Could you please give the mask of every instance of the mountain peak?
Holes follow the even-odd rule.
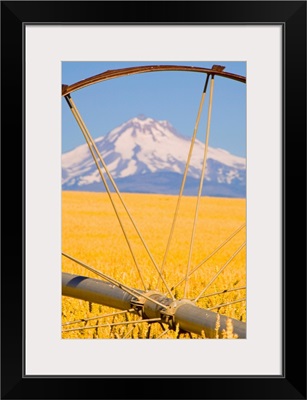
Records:
[[[139,114],[138,116],[133,119],[135,119],[143,121],[149,118],[147,116],[143,114]],[[151,119],[150,117],[149,119]]]
[[[166,127],[170,129],[174,129],[172,125],[169,121],[165,120],[157,120],[151,117],[147,116],[143,114],[140,114],[128,120],[123,123],[122,125],[131,124],[153,124],[160,125],[164,127]]]
[[[166,192],[172,188],[172,179],[178,181],[184,172],[191,140],[177,133],[174,127],[166,120],[157,120],[141,114],[125,122],[111,131],[106,136],[96,139],[97,146],[113,177],[120,180],[131,179],[144,183],[144,188],[138,189],[143,191],[148,189],[149,181],[151,186],[150,192],[162,190],[161,186],[164,181]],[[245,159],[234,156],[222,149],[214,149],[209,147],[206,179],[212,185],[215,181],[215,189],[223,186],[229,192],[233,184],[245,187]],[[75,188],[82,189],[87,187],[90,191],[90,186],[100,182],[100,177],[86,144],[62,156],[63,179],[62,184],[66,189]],[[192,179],[198,179],[201,173],[204,151],[204,143],[196,140],[193,151],[188,176]],[[162,174],[160,178],[154,183],[153,175]],[[137,186],[135,182],[133,186],[136,190]],[[144,178],[147,183],[142,182]]]
[[[141,114],[125,122],[128,123],[151,123],[158,122],[154,120],[154,119],[143,114]]]

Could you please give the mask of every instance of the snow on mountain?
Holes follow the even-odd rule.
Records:
[[[116,182],[121,190],[132,192],[169,193],[177,193],[185,167],[190,147],[190,140],[180,135],[168,121],[159,121],[143,116],[139,116],[124,123],[107,134],[95,140],[96,145],[103,159]],[[245,193],[246,159],[235,156],[225,150],[208,147],[208,154],[204,188],[204,194],[215,196],[244,197]],[[86,143],[62,155],[62,186],[63,190],[103,191],[103,184],[95,163]],[[195,142],[187,179],[187,194],[196,194],[201,171],[205,145],[197,139]]]

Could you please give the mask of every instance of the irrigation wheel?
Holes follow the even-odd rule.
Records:
[[[245,200],[209,198],[203,195],[207,162],[215,80],[224,79],[235,81],[240,85],[246,82],[245,77],[224,71],[224,66],[213,65],[211,69],[189,66],[165,65],[154,65],[110,70],[71,85],[62,85],[62,94],[79,126],[101,179],[101,193],[90,194],[78,194],[81,207],[75,212],[77,198],[67,192],[63,194],[62,338],[148,338],[152,339],[183,338],[246,338],[246,263]],[[200,90],[201,97],[188,153],[177,196],[135,195],[120,192],[72,97],[73,92],[111,79],[146,73],[178,71],[202,74],[204,78],[204,85]],[[205,100],[209,101],[201,172],[196,196],[185,196],[184,192]],[[158,222],[155,228],[151,222]]]

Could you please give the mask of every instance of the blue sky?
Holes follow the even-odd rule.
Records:
[[[95,138],[105,135],[113,129],[128,120],[141,114],[159,120],[168,120],[181,135],[188,137],[192,135],[202,92],[206,78],[205,74],[186,72],[152,72],[118,78],[92,85],[72,93],[73,98],[85,123],[91,134]],[[227,150],[235,155],[246,157],[246,84],[217,76],[215,80],[209,146]],[[78,81],[103,72],[110,69],[116,69],[144,65],[171,64],[197,66],[210,68],[215,64],[226,66],[225,71],[246,76],[246,62],[225,62],[221,61],[203,62],[156,62],[62,62],[62,83],[70,85]],[[62,152],[64,153],[86,142],[66,102],[62,98]],[[209,96],[207,96],[199,126],[197,138],[204,142],[205,138],[207,115],[207,109]]]

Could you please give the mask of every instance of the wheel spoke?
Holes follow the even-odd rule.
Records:
[[[128,313],[132,313],[136,311],[133,309],[129,309],[131,310],[120,311],[112,313],[110,313],[100,316],[91,317],[73,321],[70,321],[62,324],[62,326],[72,325],[75,324],[83,322],[88,322],[88,321],[100,319],[112,316],[120,315]]]
[[[214,75],[213,75],[210,82],[210,90],[209,101],[208,116],[206,134],[206,138],[205,145],[203,162],[198,193],[197,200],[194,217],[193,224],[188,260],[186,271],[184,291],[184,298],[188,297],[187,296],[188,276],[189,276],[191,260],[194,242],[195,236],[196,225],[198,217],[198,213],[200,201],[205,175],[207,156],[209,140],[212,110],[213,91],[214,87]]]
[[[220,245],[209,255],[195,267],[190,272],[188,276],[189,277],[203,265],[210,259],[223,247],[236,235],[247,225],[244,223]],[[179,285],[185,281],[185,278],[183,278],[175,285],[171,288],[172,291],[176,289]]]
[[[123,339],[124,339],[128,338],[134,329],[136,325],[134,323],[133,325],[123,337]]]
[[[224,270],[237,255],[244,247],[245,247],[246,243],[245,241],[230,258],[220,269],[216,274],[210,281],[207,285],[200,293],[195,299],[194,302],[197,302],[200,298],[212,284],[217,278]]]
[[[225,303],[220,304],[216,306],[208,308],[206,308],[208,311],[216,309],[227,306],[233,304],[246,301],[246,298],[241,298],[243,299],[240,299],[232,301]]]
[[[62,329],[62,333],[74,331],[89,329],[96,329],[100,327],[109,327],[123,325],[127,325],[143,323],[148,323],[157,322],[161,321],[161,318],[154,318],[152,319],[145,319],[134,321],[128,321],[112,323],[108,323],[92,326],[88,326],[75,328],[71,328],[63,330]]]
[[[75,104],[72,99],[69,94],[69,96],[65,97],[76,120],[82,132],[92,156],[107,193],[123,233],[135,265],[139,274],[142,283],[145,290],[146,290],[146,287],[141,270],[139,266],[131,244],[115,204],[112,197],[109,187],[101,169],[97,159],[98,158],[104,166],[108,176],[114,187],[115,183],[110,177],[111,176],[98,150],[96,145],[89,132]],[[126,210],[129,216],[131,214]],[[94,154],[96,151],[96,155]]]
[[[161,269],[161,275],[164,271],[166,261],[169,251],[170,245],[172,240],[177,219],[185,185],[188,172],[192,155],[198,129],[200,118],[202,113],[203,105],[205,100],[207,89],[209,79],[209,75],[207,75],[198,111],[194,129],[193,134],[191,140],[190,147],[181,184],[173,219],[172,224],[169,235],[166,248],[163,259]]]
[[[119,222],[125,237],[132,256],[142,281],[145,291],[146,289],[145,284],[142,277],[140,270],[127,235],[124,228],[114,203],[109,189],[100,167],[95,156],[91,150],[91,146],[93,147],[109,178],[119,198],[121,203],[125,210],[131,222],[149,257],[154,267],[158,273],[171,297],[174,299],[172,293],[159,268],[138,228],[121,195],[119,190],[100,153],[81,116],[70,95],[65,97],[76,120],[84,136],[95,162],[105,187],[109,195],[110,200]]]
[[[170,331],[170,329],[165,329],[167,330],[164,330],[161,334],[156,337],[156,339],[159,339]]]
[[[225,290],[209,294],[201,296],[200,298],[199,296],[199,300],[203,298],[207,298],[210,297],[227,293],[235,291],[245,290],[246,288],[246,286],[244,286],[242,287],[229,289],[225,289]],[[192,301],[195,301],[195,299],[192,299]]]

